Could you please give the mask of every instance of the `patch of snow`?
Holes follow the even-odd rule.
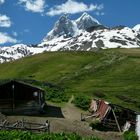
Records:
[[[132,28],[134,31],[135,29],[135,31],[140,33],[140,24],[138,24]]]

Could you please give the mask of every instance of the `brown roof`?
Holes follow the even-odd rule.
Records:
[[[109,105],[109,103],[108,105],[105,101],[101,100],[99,102],[99,106],[96,113],[97,113],[99,118],[102,120],[105,116],[107,113],[111,108]]]

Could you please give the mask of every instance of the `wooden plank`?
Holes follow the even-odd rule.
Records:
[[[119,132],[122,132],[119,124],[117,118],[113,109],[112,110],[113,114],[118,128]]]

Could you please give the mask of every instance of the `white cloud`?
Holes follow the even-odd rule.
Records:
[[[4,33],[0,32],[0,44],[11,43],[17,43],[18,41],[10,36],[6,33]]]
[[[94,4],[86,5],[86,4],[82,2],[78,2],[74,0],[68,0],[67,2],[60,5],[57,5],[49,9],[49,10],[46,14],[50,16],[60,15],[61,14],[65,13],[74,14],[82,12],[94,11],[98,11],[103,9],[104,8],[103,4],[99,5],[95,4],[94,6]]]
[[[3,4],[5,1],[6,0],[0,0],[0,4]]]
[[[1,15],[0,13],[0,27],[10,27],[11,26],[11,22],[9,17],[5,15]]]
[[[24,6],[26,11],[29,11],[37,13],[43,13],[45,8],[45,0],[19,0],[19,4],[23,5]]]

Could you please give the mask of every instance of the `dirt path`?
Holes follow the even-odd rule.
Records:
[[[73,99],[74,101],[74,97],[72,94],[72,96],[68,102],[69,103],[65,103],[67,104],[63,107],[65,108],[62,108],[62,111],[65,118],[66,119],[75,121],[76,120],[81,120],[81,114],[83,111],[78,108],[73,105],[75,104],[72,104]]]

